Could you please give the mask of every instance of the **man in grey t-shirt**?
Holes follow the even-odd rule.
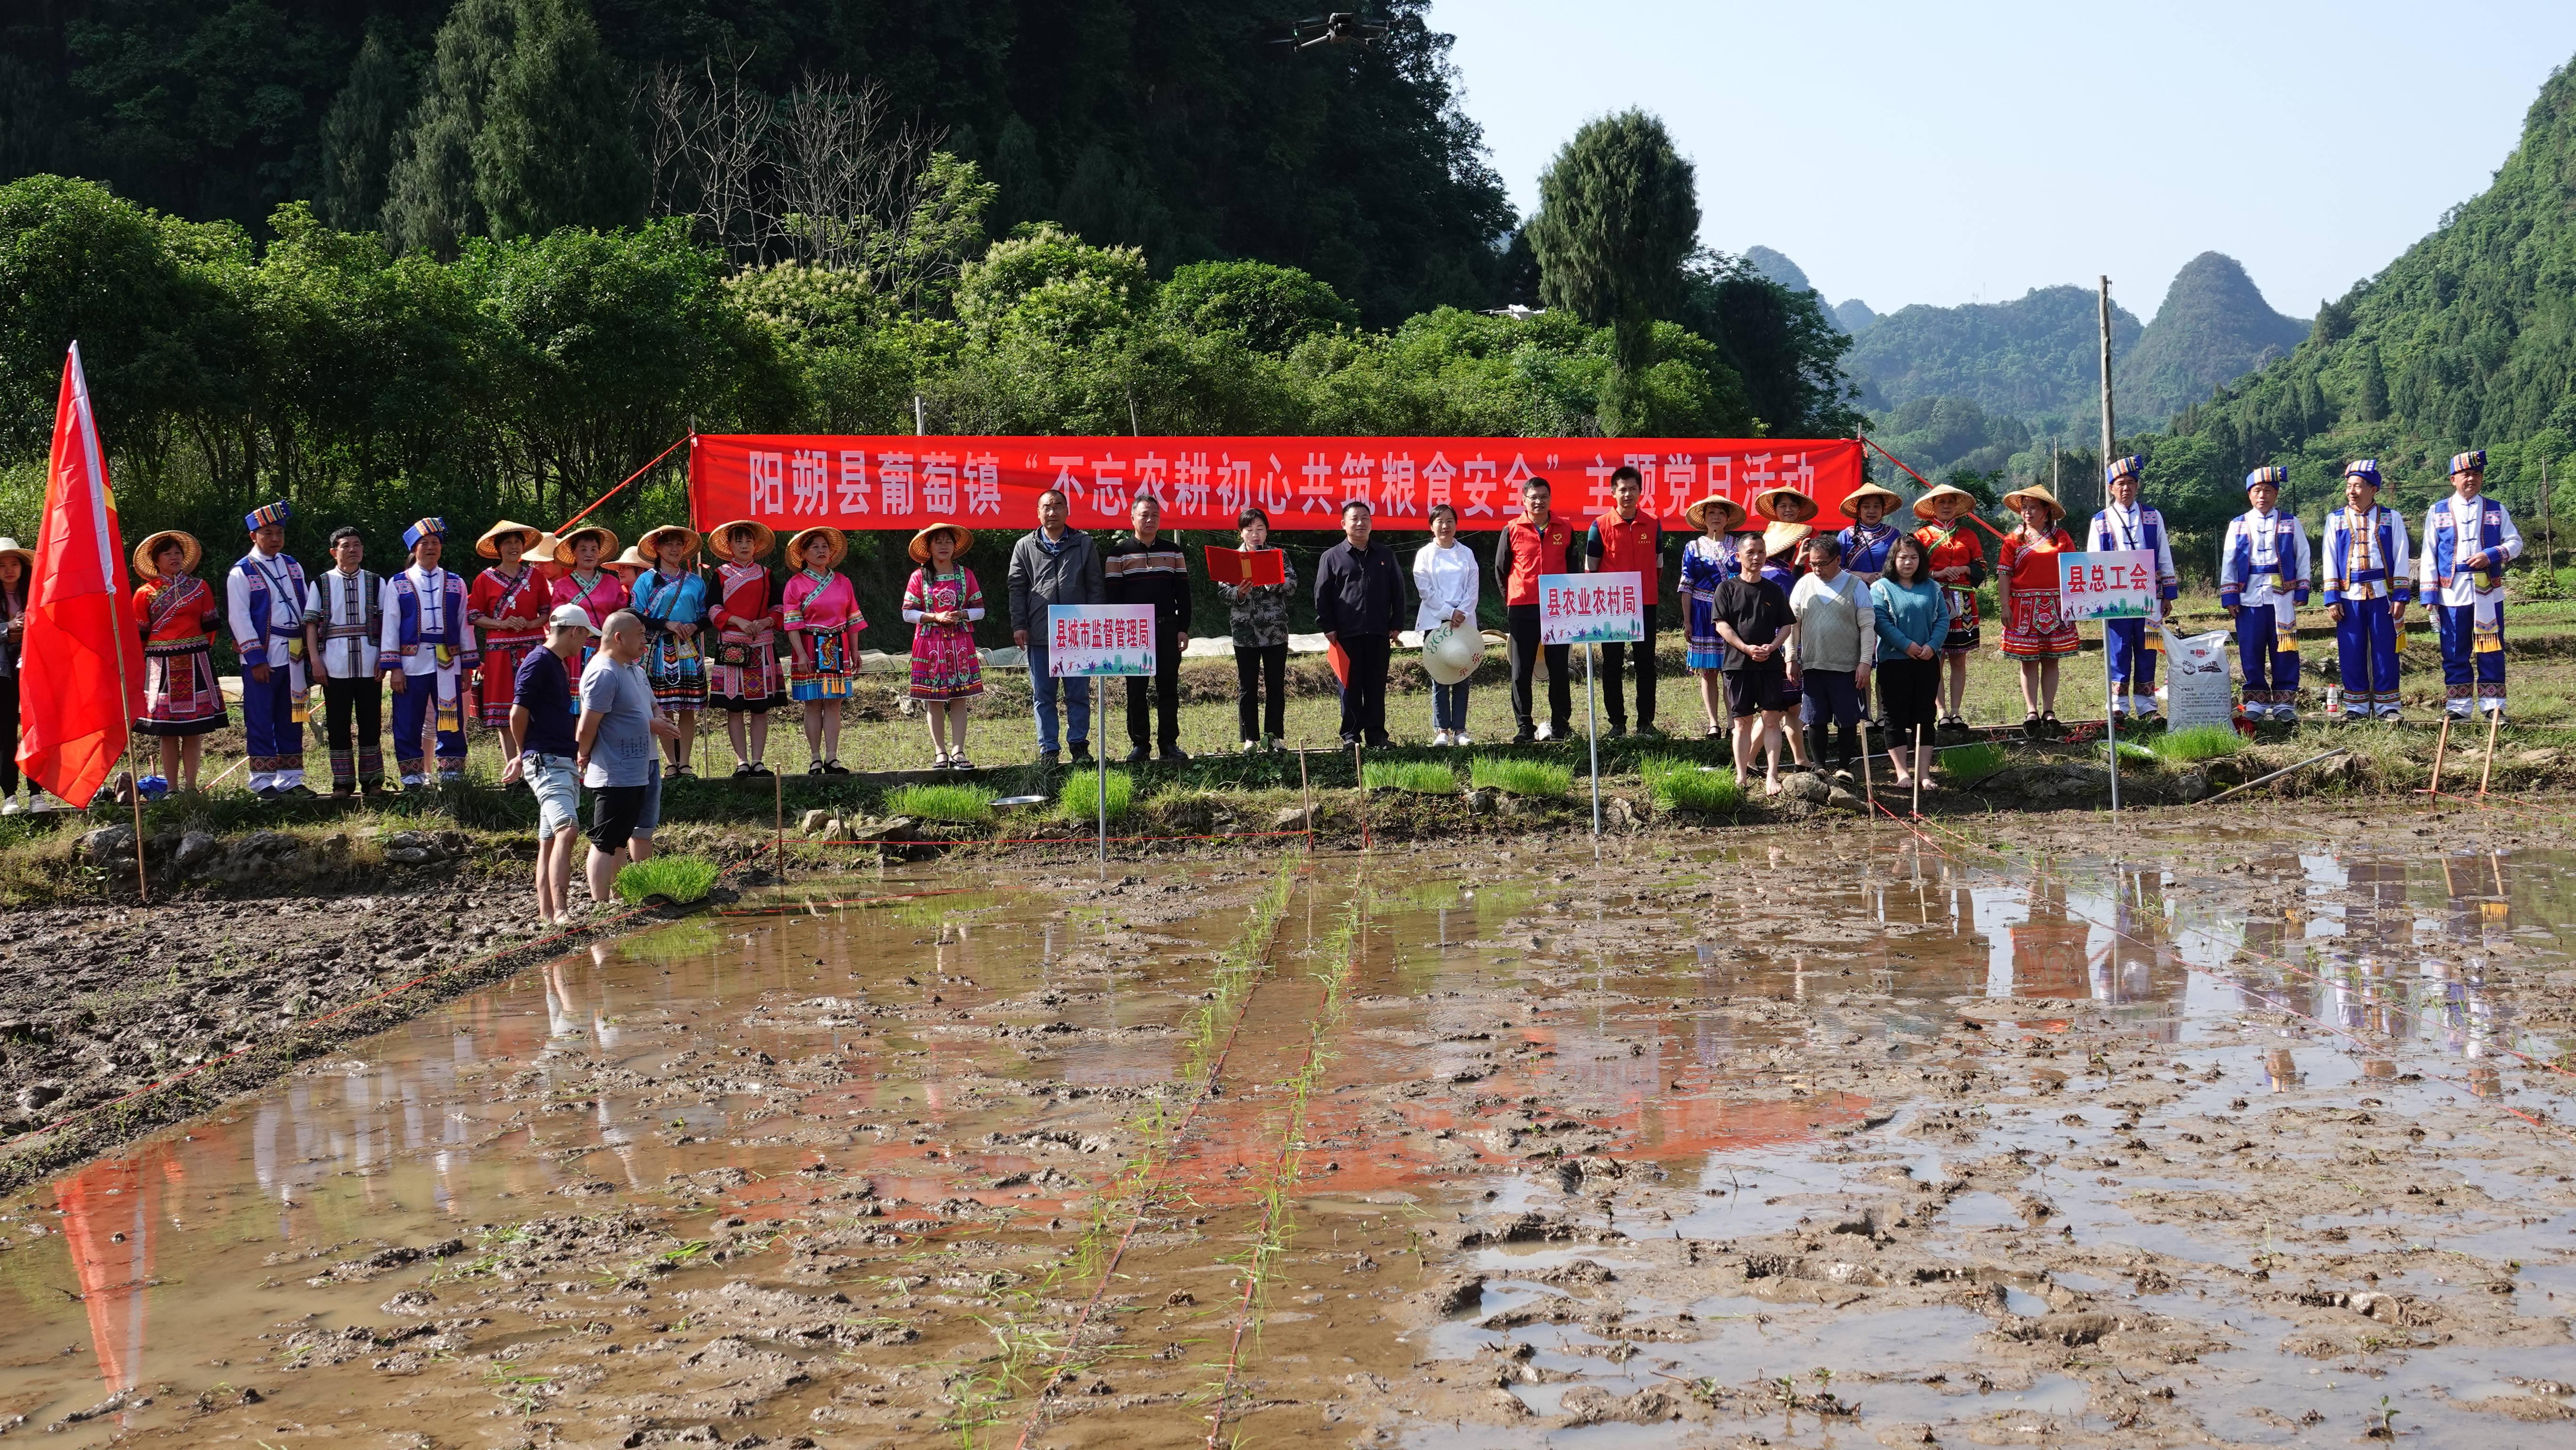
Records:
[[[622,610],[611,615],[602,629],[602,646],[585,669],[580,684],[581,715],[576,737],[577,759],[595,799],[585,874],[593,901],[604,906],[612,897],[616,873],[629,861],[648,856],[650,832],[657,823],[661,780],[655,736],[676,740],[678,726],[659,714],[649,680],[640,664],[647,642],[640,615]]]

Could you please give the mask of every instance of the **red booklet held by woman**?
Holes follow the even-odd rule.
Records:
[[[1279,549],[1239,550],[1210,546],[1205,549],[1206,563],[1210,579],[1214,582],[1239,587],[1275,586],[1285,583],[1284,554]]]

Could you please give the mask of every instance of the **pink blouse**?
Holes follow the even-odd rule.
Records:
[[[578,585],[576,572],[568,571],[551,583],[551,600],[554,607],[569,603],[581,605],[595,627],[604,625],[609,616],[628,605],[629,597],[626,587],[612,571],[602,568],[587,591]]]
[[[854,590],[847,577],[834,571],[820,583],[809,570],[800,570],[789,577],[782,595],[784,628],[791,633],[818,634],[846,626],[852,636],[868,627],[857,607]]]

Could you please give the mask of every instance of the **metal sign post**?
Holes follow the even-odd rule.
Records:
[[[1644,639],[1643,613],[1653,602],[1644,596],[1642,574],[1633,571],[1613,573],[1551,574],[1540,576],[1541,643],[1583,646],[1586,671],[1586,708],[1591,768],[1592,828],[1596,843],[1601,833],[1597,684],[1594,668],[1594,647],[1605,642],[1641,643]]]
[[[1047,611],[1047,667],[1050,678],[1081,678],[1091,684],[1094,725],[1100,736],[1095,772],[1097,847],[1101,874],[1105,877],[1107,855],[1106,766],[1107,677],[1119,676],[1151,676],[1157,664],[1156,624],[1152,605],[1050,605]]]
[[[2150,551],[2127,550],[2060,553],[2060,617],[2070,624],[2091,618],[2103,621],[2106,745],[2109,755],[2111,807],[2115,829],[2119,813],[2119,765],[2117,731],[2117,704],[2112,673],[2113,621],[2124,619],[2151,620],[2155,610],[2156,561]]]

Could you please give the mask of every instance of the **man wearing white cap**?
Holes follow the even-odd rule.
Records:
[[[564,604],[552,609],[545,647],[526,652],[515,674],[509,738],[521,742],[521,753],[505,763],[500,780],[506,785],[524,777],[540,803],[535,881],[541,924],[556,924],[569,920],[569,883],[578,830],[577,711],[571,687],[571,667],[598,632],[581,604]]]
[[[2505,698],[2504,651],[2501,632],[2505,564],[2520,555],[2524,544],[2510,515],[2499,501],[2482,496],[2486,451],[2475,449],[2454,455],[2449,466],[2454,495],[2432,505],[2426,517],[2417,585],[2436,624],[2443,664],[2447,713],[2459,719],[2470,716],[2472,691],[2481,710],[2501,715]]]

